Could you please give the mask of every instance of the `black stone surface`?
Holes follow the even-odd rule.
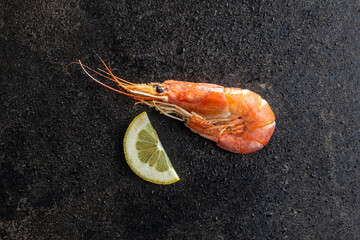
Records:
[[[360,239],[360,102],[360,41],[360,8],[359,1],[195,1],[7,1],[0,3],[0,68],[0,239]],[[145,106],[135,105],[133,100],[105,89],[87,78],[78,66],[72,65],[67,76],[65,69],[70,62],[80,60],[92,67],[101,66],[96,53],[109,62],[117,75],[137,83],[172,79],[212,83],[250,89],[260,94],[270,103],[277,117],[277,127],[268,147],[249,155],[237,155],[218,148],[215,144],[193,133],[180,122],[168,118]],[[172,186],[160,186],[148,183],[137,177],[125,163],[121,141],[131,119],[146,110],[182,180]]]

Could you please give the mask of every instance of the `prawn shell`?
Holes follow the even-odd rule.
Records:
[[[229,106],[228,100],[224,94],[224,87],[218,85],[202,83],[202,84],[183,82],[170,80],[164,82],[168,89],[167,94],[168,98],[168,102],[171,103],[195,113],[205,118],[210,119],[220,117],[226,117],[230,114],[228,110]]]
[[[226,134],[224,135],[223,135],[218,138],[217,145],[222,148],[231,152],[236,153],[246,154],[254,152],[259,150],[263,148],[265,146],[255,141],[252,141],[248,139],[242,137],[238,137],[235,135],[230,134]],[[233,143],[231,144],[228,143]]]

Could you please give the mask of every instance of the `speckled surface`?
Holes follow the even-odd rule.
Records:
[[[358,1],[235,1],[205,1],[175,1],[62,1],[8,1],[0,4],[0,70],[0,239],[360,239],[360,123],[360,44],[359,40],[360,6]],[[260,94],[270,103],[277,117],[277,127],[268,147],[251,155],[238,155],[227,152],[188,130],[183,123],[170,119],[127,98],[103,88],[87,78],[76,64],[69,68],[70,76],[65,73],[66,64],[80,59],[89,66],[100,67],[95,52],[109,62],[117,75],[137,83],[172,79],[212,83],[250,89]],[[153,185],[138,178],[126,165],[122,147],[123,136],[130,121],[142,111],[147,111],[181,179],[178,183],[170,186]]]

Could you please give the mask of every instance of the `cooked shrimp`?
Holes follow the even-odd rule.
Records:
[[[206,138],[215,142],[220,147],[234,153],[248,154],[262,149],[269,141],[275,129],[275,117],[273,112],[268,103],[260,96],[249,90],[237,88],[227,88],[214,84],[185,82],[170,80],[161,83],[135,84],[124,80],[115,76],[107,65],[101,60],[107,70],[96,71],[79,62],[85,73],[95,81],[112,90],[133,98],[138,101],[156,109],[167,116],[178,120],[185,121],[187,126],[194,132]],[[111,80],[117,83],[119,89],[112,88],[93,77],[87,70],[90,70],[101,76]]]

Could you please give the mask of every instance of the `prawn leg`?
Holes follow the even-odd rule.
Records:
[[[265,146],[252,139],[248,137],[245,131],[246,125],[243,119],[237,117],[229,116],[227,123],[226,119],[222,119],[216,120],[217,119],[207,120],[197,115],[192,115],[187,122],[187,126],[193,131],[204,137],[217,143],[218,146],[224,149],[234,153],[239,153],[244,154],[249,153],[254,151],[254,149],[259,150]],[[216,125],[216,124],[215,123],[219,122],[222,124]]]
[[[207,120],[196,114],[192,114],[190,118],[189,118],[187,122],[187,126],[193,131],[206,138],[213,141],[218,142],[219,138],[224,134],[241,135],[245,129],[244,120],[236,116],[229,116],[228,118]]]
[[[226,118],[212,119],[208,120],[195,113],[194,112],[190,113],[186,110],[174,104],[167,103],[153,100],[155,101],[139,101],[151,107],[154,107],[163,114],[169,117],[182,121],[186,121],[186,125],[194,132],[208,139],[216,142],[220,147],[233,152],[237,151],[233,149],[230,149],[226,144],[222,143],[222,136],[233,136],[240,137],[244,132],[245,125],[243,119],[238,116],[231,115]]]
[[[180,121],[184,121],[190,117],[191,115],[189,112],[182,108],[174,104],[167,103],[165,102],[157,101],[153,100],[155,101],[140,101],[140,102],[145,104],[149,106],[149,107],[153,107],[163,114],[169,117],[176,119]],[[181,118],[175,116],[172,114],[174,114],[181,117]]]

